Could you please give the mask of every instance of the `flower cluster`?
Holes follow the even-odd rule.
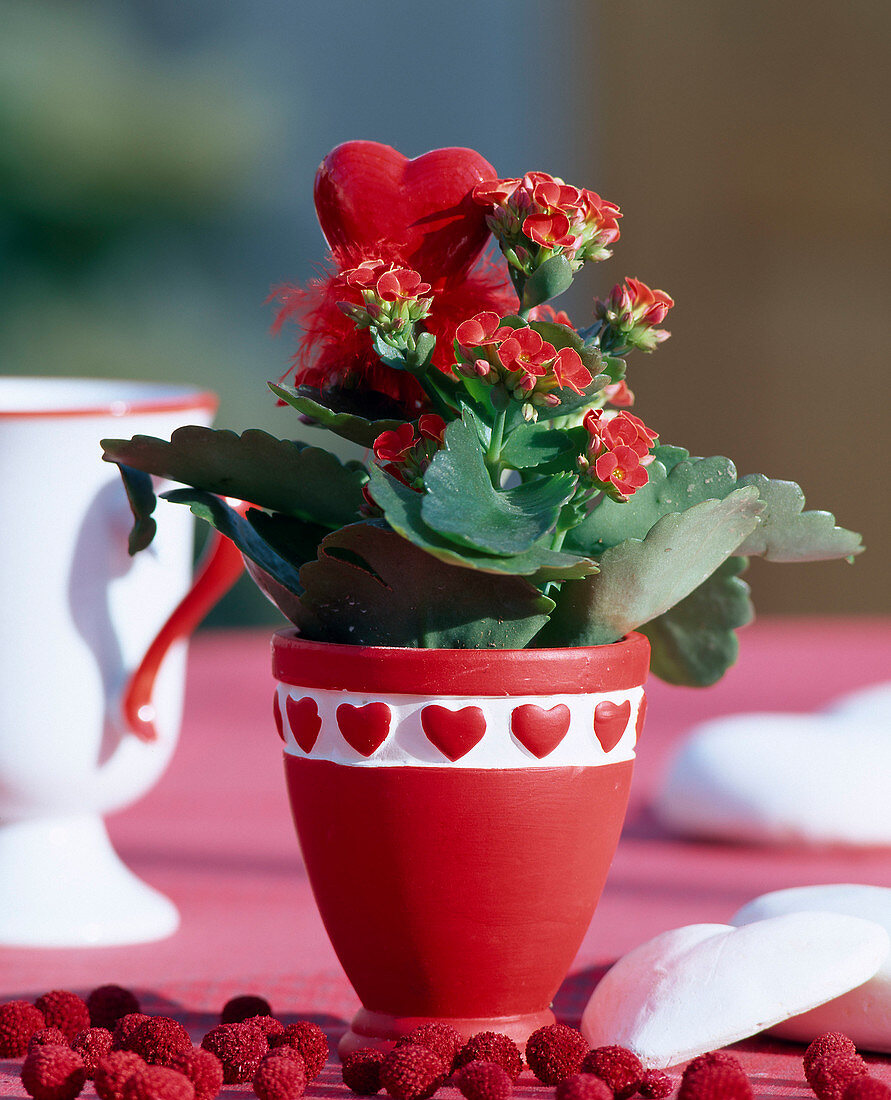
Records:
[[[423,281],[419,273],[410,268],[376,259],[361,262],[358,266],[341,272],[336,283],[361,302],[349,301],[338,302],[339,308],[361,328],[373,326],[388,336],[398,336],[409,331],[414,324],[429,315],[432,299],[429,295],[431,285]]]
[[[600,409],[588,411],[584,419],[584,426],[590,435],[585,454],[580,460],[581,471],[612,499],[620,502],[625,500],[649,481],[646,466],[649,460],[649,452],[658,437],[635,415],[624,410],[610,415]]]
[[[544,339],[534,328],[527,326],[515,328],[503,324],[496,313],[484,312],[462,323],[456,331],[456,372],[468,377],[476,377],[488,385],[501,384],[514,399],[523,402],[525,419],[536,420],[536,406],[556,407],[561,404],[560,395],[554,391],[568,389],[581,396],[594,380],[577,351],[569,346],[559,349]]]
[[[612,255],[608,247],[619,238],[618,219],[621,215],[618,207],[591,191],[568,185],[561,180],[542,172],[529,172],[521,178],[484,181],[473,188],[473,198],[479,204],[491,208],[487,223],[512,267],[528,276],[547,259],[556,254],[563,254],[575,272],[587,260],[602,260]]]
[[[624,285],[616,284],[607,300],[594,299],[595,316],[601,321],[600,347],[604,350],[618,355],[636,348],[650,353],[671,334],[666,330],[657,328],[663,321],[675,302],[664,291],[652,289],[636,278],[626,277]]]
[[[423,477],[433,456],[443,445],[443,438],[446,425],[444,420],[436,414],[423,414],[417,422],[417,436],[415,432],[415,424],[403,423],[396,429],[383,432],[374,440],[373,452],[378,464],[388,473],[404,484],[418,491],[424,491]]]

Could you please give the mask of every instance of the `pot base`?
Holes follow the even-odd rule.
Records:
[[[522,1052],[529,1037],[538,1028],[555,1023],[554,1013],[548,1009],[540,1012],[508,1017],[467,1019],[463,1018],[402,1017],[363,1009],[358,1011],[352,1021],[350,1028],[339,1042],[338,1053],[341,1059],[354,1051],[365,1048],[388,1050],[393,1046],[395,1041],[421,1025],[434,1022],[447,1024],[455,1028],[465,1040],[482,1031],[495,1031],[506,1035],[513,1040]]]

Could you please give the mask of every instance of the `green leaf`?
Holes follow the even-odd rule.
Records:
[[[748,585],[738,577],[747,565],[747,558],[734,556],[729,558],[701,585],[674,607],[639,628],[651,642],[651,672],[670,683],[687,686],[708,686],[718,681],[737,658],[738,642],[735,630],[749,623],[753,617]]]
[[[496,490],[492,485],[477,432],[466,420],[449,423],[444,436],[445,446],[434,457],[424,477],[426,489],[421,509],[422,518],[428,526],[457,545],[503,556],[521,554],[547,534],[555,525],[562,506],[573,494],[577,477],[570,474],[560,474],[538,479],[508,490]]]
[[[156,532],[157,524],[152,515],[157,504],[151,477],[147,474],[128,466],[121,464],[119,469],[134,521],[128,540],[128,552],[131,557],[150,545]]]
[[[558,606],[535,645],[560,646],[596,645],[611,642],[664,613],[701,585],[757,525],[762,505],[753,486],[733,490],[724,500],[706,500],[682,512],[663,516],[642,540],[631,538],[606,550],[600,558],[601,571],[596,577],[563,585],[558,598]]]
[[[301,601],[313,621],[301,626],[302,635],[322,640],[363,645],[433,648],[523,648],[544,623],[554,603],[522,578],[481,574],[447,565],[378,522],[353,524],[327,536],[319,548],[319,560],[305,565],[299,574],[305,590]]]
[[[526,281],[523,292],[523,308],[528,309],[557,297],[571,286],[573,279],[572,269],[564,255],[558,253],[552,256],[536,269]]]
[[[103,439],[104,458],[214,494],[236,498],[270,510],[295,516],[333,528],[356,521],[367,474],[360,462],[351,461],[343,464],[327,451],[296,442],[278,439],[261,430],[251,429],[241,434],[196,426],[177,428],[169,442],[149,436],[135,436],[132,440]]]
[[[643,539],[651,528],[665,515],[682,512],[707,499],[723,499],[738,486],[735,466],[729,459],[719,456],[707,458],[686,458],[676,462],[669,473],[664,462],[657,458],[648,466],[649,482],[622,504],[603,498],[582,523],[568,533],[565,543],[566,547],[577,552],[597,554],[630,538]],[[668,461],[676,457],[677,448],[659,448],[656,453]]]
[[[864,549],[859,534],[836,526],[834,515],[824,511],[804,511],[805,497],[799,486],[792,481],[772,480],[761,474],[754,474],[739,478],[739,485],[754,485],[766,507],[759,526],[737,550],[741,555],[760,555],[769,561],[782,562],[827,560],[852,557]]]
[[[371,492],[391,527],[417,546],[445,563],[490,574],[509,574],[526,576],[536,584],[585,577],[598,568],[590,558],[550,549],[543,543],[537,544],[522,554],[499,557],[468,548],[460,547],[441,536],[424,522],[421,512],[423,496],[397,481],[376,466],[371,468]]]
[[[336,411],[326,406],[310,395],[312,391],[308,391],[303,387],[294,388],[282,384],[268,383],[269,389],[283,401],[314,421],[316,426],[324,428],[349,441],[365,447],[370,447],[381,432],[397,429],[405,420],[393,419],[369,420],[350,412]]]
[[[231,540],[242,553],[291,593],[300,595],[301,587],[297,568],[278,554],[255,529],[249,518],[243,517],[216,496],[210,493],[192,489],[178,489],[161,494],[164,500],[187,505],[195,516],[205,521]]]
[[[585,449],[588,433],[585,428],[561,429],[551,429],[546,424],[524,422],[510,433],[501,452],[501,462],[516,470],[547,466],[549,470],[557,468],[573,471],[577,470],[577,458]]]

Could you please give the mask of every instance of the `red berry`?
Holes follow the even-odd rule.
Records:
[[[81,1055],[83,1060],[88,1079],[92,1079],[98,1064],[111,1050],[112,1037],[110,1031],[104,1028],[93,1027],[80,1032],[71,1042],[71,1048]]]
[[[305,1071],[302,1061],[284,1054],[271,1053],[262,1060],[252,1079],[253,1092],[261,1100],[296,1100],[303,1095],[306,1085]]]
[[[466,1100],[507,1100],[513,1094],[513,1083],[510,1077],[501,1066],[493,1062],[473,1061],[468,1063],[457,1072],[454,1082]]]
[[[239,995],[228,1000],[222,1009],[221,1018],[221,1023],[228,1023],[243,1022],[251,1017],[258,1016],[272,1016],[271,1008],[267,1000],[259,996],[253,995]]]
[[[194,1089],[190,1080],[183,1074],[166,1066],[154,1065],[144,1065],[130,1075],[124,1083],[122,1091],[122,1100],[194,1100]]]
[[[582,1072],[592,1074],[604,1080],[612,1090],[616,1100],[626,1100],[636,1092],[643,1072],[643,1066],[639,1058],[628,1049],[615,1045],[610,1045],[597,1048],[589,1052],[582,1061],[581,1068]]]
[[[457,1069],[473,1061],[485,1061],[492,1062],[502,1067],[514,1083],[519,1078],[524,1067],[523,1057],[519,1049],[511,1039],[502,1033],[486,1031],[473,1035],[464,1045],[458,1053],[454,1061],[454,1067]]]
[[[732,1067],[740,1074],[745,1075],[742,1065],[734,1055],[724,1050],[714,1050],[698,1056],[691,1060],[685,1069],[685,1073],[692,1073],[704,1066],[719,1065]]]
[[[42,995],[34,1004],[43,1013],[47,1026],[59,1028],[70,1042],[77,1034],[91,1026],[89,1009],[84,1001],[73,992],[62,990],[54,990]]]
[[[842,1052],[823,1054],[815,1059],[810,1065],[807,1072],[807,1080],[819,1100],[841,1100],[841,1096],[847,1084],[854,1079],[868,1074],[868,1069],[863,1059],[857,1054]]]
[[[223,1068],[219,1058],[208,1050],[192,1046],[190,1050],[176,1053],[171,1057],[170,1067],[186,1075],[192,1083],[195,1091],[195,1100],[214,1100],[223,1085]]]
[[[149,1018],[138,1026],[129,1037],[127,1047],[141,1056],[147,1064],[169,1066],[173,1055],[191,1050],[192,1046],[191,1038],[182,1024],[170,1017],[159,1016]]]
[[[253,1026],[241,1023],[219,1025],[213,1028],[204,1036],[201,1046],[215,1055],[222,1063],[224,1083],[229,1084],[249,1081],[259,1066],[261,1060],[269,1051],[268,1042],[263,1032]]]
[[[606,1081],[595,1075],[587,1073],[572,1074],[557,1084],[555,1091],[555,1100],[612,1100],[614,1094]]]
[[[82,1058],[68,1047],[56,1046],[40,1046],[26,1056],[22,1068],[21,1077],[25,1090],[36,1100],[73,1100],[81,1091],[87,1078]]]
[[[66,1046],[70,1045],[64,1034],[57,1028],[42,1028],[35,1032],[28,1041],[27,1050],[28,1054],[33,1049],[39,1046]]]
[[[110,984],[95,988],[86,999],[92,1026],[112,1030],[120,1018],[126,1015],[140,1012],[139,1002],[132,992],[118,985]]]
[[[323,1030],[311,1021],[301,1020],[286,1026],[281,1034],[270,1035],[269,1046],[276,1050],[284,1046],[293,1047],[304,1059],[307,1084],[314,1081],[321,1072],[327,1062],[329,1051],[328,1040]]]
[[[22,1000],[13,1000],[0,1005],[0,1058],[14,1058],[22,1056],[26,1052],[30,1038],[38,1031],[46,1028],[46,1021],[41,1011],[29,1002]]]
[[[738,1065],[715,1061],[710,1063],[701,1063],[691,1071],[689,1065],[683,1075],[678,1093],[678,1100],[753,1100],[753,1090],[747,1077]]]
[[[273,1036],[283,1034],[285,1029],[283,1024],[277,1019],[269,1015],[257,1015],[245,1019],[243,1022],[252,1026],[259,1028],[266,1036],[268,1041]]]
[[[670,1095],[674,1087],[671,1078],[666,1074],[658,1070],[647,1070],[642,1074],[638,1088],[641,1096],[648,1100],[661,1100]]]
[[[583,1060],[589,1049],[587,1044],[580,1032],[563,1024],[546,1025],[531,1034],[526,1045],[526,1060],[530,1068],[537,1078],[545,1084],[554,1085],[565,1078],[579,1072]]]
[[[820,1057],[831,1054],[845,1054],[856,1055],[857,1051],[854,1042],[845,1034],[838,1032],[829,1032],[819,1036],[810,1043],[804,1053],[803,1058],[804,1071],[806,1076],[812,1064]]]
[[[142,1024],[151,1019],[148,1015],[140,1013],[131,1013],[119,1018],[112,1031],[112,1050],[127,1050],[132,1036]]]
[[[412,1044],[392,1048],[385,1056],[380,1068],[380,1079],[383,1087],[394,1100],[425,1100],[439,1088],[447,1072],[447,1068],[440,1057],[429,1048]]]
[[[128,1078],[135,1072],[145,1066],[143,1059],[133,1052],[121,1050],[113,1051],[100,1060],[94,1072],[93,1085],[101,1100],[122,1100],[123,1087]]]
[[[848,1082],[842,1093],[842,1100],[891,1100],[891,1087],[878,1079],[868,1076],[858,1076]]]
[[[433,1021],[419,1026],[398,1040],[397,1045],[412,1044],[426,1047],[438,1054],[446,1066],[451,1069],[457,1054],[463,1043],[460,1033],[452,1026],[443,1022]]]
[[[380,1067],[385,1055],[382,1051],[370,1048],[361,1048],[345,1056],[342,1065],[342,1073],[343,1083],[354,1093],[365,1096],[372,1096],[381,1090]]]

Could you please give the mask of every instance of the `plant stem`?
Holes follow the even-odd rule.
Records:
[[[492,428],[490,441],[485,460],[494,489],[500,488],[500,481],[501,471],[500,456],[503,443],[507,407],[497,409]]]

